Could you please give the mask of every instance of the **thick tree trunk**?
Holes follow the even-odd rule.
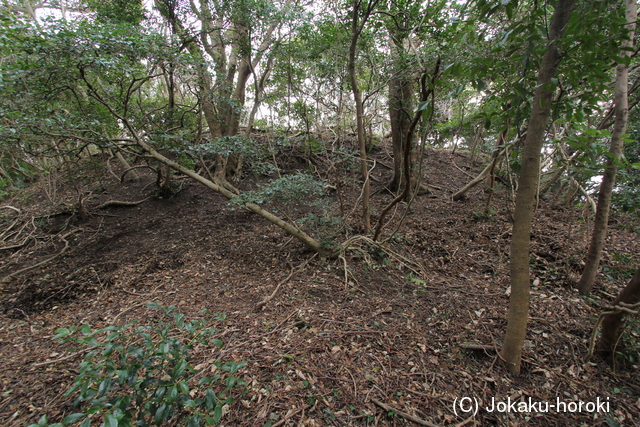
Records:
[[[389,185],[389,189],[393,192],[400,191],[404,186],[404,153],[405,144],[412,142],[406,140],[408,135],[408,131],[413,115],[412,106],[413,86],[411,77],[400,74],[396,74],[389,80],[389,115],[390,121],[394,163],[393,177]],[[391,48],[399,51],[401,48],[392,43]],[[396,56],[401,57],[403,52],[398,52]]]
[[[577,286],[580,293],[588,294],[593,286],[601,258],[607,230],[612,194],[618,168],[618,163],[623,151],[623,136],[626,132],[628,117],[628,66],[623,62],[618,64],[616,74],[614,102],[615,120],[607,163],[599,191],[593,232],[588,251],[585,267]],[[637,5],[636,0],[626,0],[626,12],[627,28],[629,32],[629,38],[622,41],[620,55],[624,57],[632,53],[628,50],[633,47],[633,39],[637,16]]]
[[[550,44],[542,59],[539,69],[536,90],[532,105],[532,110],[522,156],[522,166],[518,186],[514,219],[510,266],[511,280],[511,292],[508,313],[508,321],[504,343],[501,354],[508,370],[513,373],[520,374],[522,350],[526,334],[529,308],[530,291],[529,258],[530,233],[536,193],[540,170],[540,156],[551,106],[553,89],[552,79],[555,75],[560,58],[560,53],[557,42],[562,36],[568,23],[575,0],[557,0],[550,27]]]
[[[603,320],[602,325],[602,335],[596,346],[596,353],[610,362],[612,362],[616,352],[622,348],[621,337],[623,330],[623,319],[626,312],[620,311],[619,312],[606,315]],[[640,302],[640,266],[634,276],[623,290],[619,294],[612,304],[614,306],[623,303],[631,305]]]

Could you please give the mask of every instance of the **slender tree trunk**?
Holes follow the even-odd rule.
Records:
[[[254,78],[256,82],[254,104],[250,113],[248,120],[247,128],[246,132],[246,136],[249,137],[253,127],[256,115],[262,101],[262,97],[264,93],[264,89],[266,85],[266,82],[272,70],[273,62],[273,56],[270,56],[266,62],[265,69],[259,79],[255,75]]]
[[[362,22],[359,22],[359,15],[361,3],[359,0],[355,0],[352,12],[352,34],[351,43],[349,49],[349,56],[348,71],[351,83],[354,99],[356,106],[356,118],[358,143],[361,161],[361,173],[363,181],[362,204],[363,202],[363,224],[366,232],[371,230],[370,211],[369,203],[370,195],[370,181],[368,172],[368,168],[364,124],[364,109],[361,92],[358,83],[355,68],[356,54],[358,38],[378,0],[370,0],[363,12]]]
[[[471,163],[476,166],[477,145],[479,141],[481,138],[483,127],[483,123],[479,123],[477,127],[477,131],[473,140],[471,148]]]
[[[596,352],[605,359],[611,362],[613,361],[616,351],[622,348],[621,337],[623,330],[623,319],[626,312],[620,311],[620,312],[609,314],[604,317],[602,324],[602,335],[596,346]],[[623,290],[619,294],[612,304],[614,306],[623,303],[631,305],[640,302],[640,266],[634,276]]]
[[[501,356],[510,372],[519,374],[521,367],[521,356],[527,327],[530,293],[529,256],[530,234],[536,192],[540,169],[540,159],[548,118],[550,113],[553,89],[552,79],[555,75],[560,58],[560,53],[557,42],[563,35],[571,14],[575,0],[558,0],[551,21],[549,37],[549,46],[542,59],[539,69],[536,90],[532,105],[532,110],[522,156],[522,166],[518,186],[514,219],[510,266],[511,280],[511,292],[508,313],[508,322]]]
[[[377,240],[384,224],[385,217],[393,207],[402,200],[408,197],[410,193],[411,184],[411,180],[405,180],[404,190],[397,196],[382,211],[379,216],[373,239],[375,241]],[[438,58],[427,88],[427,76],[426,72],[421,75],[420,82],[421,93],[420,102],[425,103],[433,93],[436,79],[440,76],[440,58]],[[416,127],[423,114],[424,110],[415,112],[407,133],[407,141],[412,141]],[[411,156],[410,152],[411,148],[411,144],[406,144],[404,148],[404,176],[411,176]],[[433,109],[431,109],[431,116],[428,121],[433,120]]]
[[[454,193],[452,197],[454,201],[460,200],[465,198],[467,192],[474,187],[482,182],[489,174],[499,160],[506,152],[506,148],[502,148],[499,152],[495,150],[493,154],[490,162],[480,174],[461,189]]]
[[[623,151],[623,136],[626,132],[628,117],[628,66],[623,62],[618,64],[616,71],[614,107],[615,115],[615,121],[610,144],[610,153],[601,183],[599,191],[593,232],[588,251],[585,267],[577,286],[580,293],[589,294],[595,280],[602,255],[607,229],[612,195],[618,168],[618,163]],[[621,45],[622,49],[620,54],[623,58],[632,54],[628,49],[633,47],[633,39],[637,16],[637,5],[636,0],[626,0],[626,15],[628,34],[628,39],[623,40]]]
[[[499,164],[498,149],[501,145],[503,145],[508,133],[509,129],[510,121],[508,120],[506,124],[506,128],[500,132],[496,144],[492,157],[491,167],[489,171],[488,185],[487,192],[488,190],[488,195],[485,208],[485,214],[488,215],[491,210],[491,206],[493,197],[493,194],[495,190],[495,182],[496,168]]]

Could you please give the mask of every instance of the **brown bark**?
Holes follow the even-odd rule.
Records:
[[[246,96],[246,86],[254,68],[259,64],[266,51],[270,48],[274,41],[274,34],[281,22],[275,22],[269,27],[257,51],[253,52],[251,44],[251,30],[243,18],[238,18],[232,25],[230,30],[224,30],[224,12],[210,10],[211,4],[207,2],[200,2],[200,9],[192,2],[192,11],[200,18],[202,48],[196,43],[196,39],[187,34],[182,23],[173,9],[174,5],[164,0],[155,0],[156,6],[164,18],[171,24],[173,32],[183,38],[184,45],[198,61],[197,71],[199,82],[199,93],[202,109],[212,137],[237,135]],[[215,176],[221,182],[237,173],[242,160],[232,156],[228,159],[217,158]],[[215,74],[215,81],[205,59],[205,53],[211,57]],[[222,101],[214,102],[215,98]]]
[[[618,311],[605,316],[602,322],[602,335],[596,346],[596,351],[598,355],[611,362],[615,355],[616,351],[622,349],[621,336],[624,327],[623,320],[625,315],[625,311]],[[639,267],[634,276],[614,301],[611,305],[615,306],[621,303],[632,305],[640,302],[640,269]]]
[[[454,201],[463,199],[468,191],[483,181],[495,166],[495,165],[506,152],[506,148],[502,148],[500,151],[496,151],[492,154],[492,158],[490,162],[480,174],[461,189],[456,192],[452,197]]]
[[[411,76],[400,74],[396,74],[390,78],[389,85],[389,114],[391,130],[394,164],[393,176],[388,188],[393,192],[397,192],[404,187],[404,158],[405,144],[412,142],[406,140],[413,113],[412,110],[413,82]],[[392,43],[391,49],[397,52],[396,57],[402,57],[402,41]]]
[[[389,211],[399,202],[409,196],[411,187],[411,180],[405,180],[404,190],[380,213],[374,234],[373,240],[376,241],[379,236],[384,224],[384,220]],[[424,72],[420,79],[421,95],[420,101],[423,103],[433,95],[436,80],[440,74],[440,57],[436,62],[435,68],[429,82],[429,88],[427,88],[427,74]],[[407,141],[411,141],[417,125],[423,115],[423,111],[417,111],[414,115],[407,132]],[[411,165],[410,144],[406,144],[404,148],[404,172],[405,176],[410,176]]]
[[[471,161],[473,165],[476,165],[477,145],[481,138],[483,127],[483,123],[479,123],[477,127],[477,131],[476,133],[470,149],[471,153]]]
[[[254,74],[254,78],[257,82],[255,86],[254,104],[250,113],[247,126],[246,135],[248,137],[252,130],[255,120],[255,116],[257,112],[262,101],[262,97],[263,95],[266,82],[272,70],[273,62],[273,57],[271,56],[267,61],[265,68],[262,74],[259,79],[255,75],[255,70],[253,70]]]
[[[351,32],[352,36],[349,51],[348,73],[350,78],[354,99],[356,106],[356,115],[357,135],[363,183],[362,201],[363,205],[363,224],[365,231],[371,230],[370,211],[369,203],[370,195],[370,182],[368,170],[366,146],[364,123],[364,109],[361,91],[359,87],[355,69],[357,44],[359,36],[371,13],[376,6],[379,0],[370,0],[366,7],[362,9],[363,15],[361,23],[359,17],[361,1],[355,0],[352,11]]]
[[[610,144],[609,154],[599,191],[593,232],[589,247],[584,270],[577,286],[580,293],[589,294],[595,280],[602,255],[607,229],[613,189],[617,173],[619,160],[622,154],[624,145],[622,136],[626,133],[629,112],[628,101],[628,66],[624,63],[619,63],[616,70],[616,76],[614,102],[615,121]],[[629,38],[622,41],[620,56],[628,56],[632,53],[628,49],[633,46],[633,39],[637,16],[637,5],[636,0],[626,0],[626,16]]]
[[[497,155],[499,147],[504,144],[506,138],[509,130],[510,120],[508,120],[505,128],[499,134],[494,150],[492,154],[492,159],[491,166],[489,172],[488,185],[487,192],[488,190],[488,195],[485,208],[485,214],[489,214],[491,210],[491,207],[495,185],[496,167],[498,166],[500,158]]]
[[[520,374],[522,352],[527,327],[530,293],[529,256],[530,234],[535,198],[540,170],[540,158],[547,124],[550,113],[553,90],[552,79],[555,75],[560,58],[560,52],[557,42],[563,35],[571,14],[575,0],[559,0],[556,4],[549,31],[549,46],[543,57],[539,68],[535,95],[532,104],[532,110],[522,155],[522,166],[518,186],[514,219],[510,266],[511,280],[511,292],[508,313],[508,322],[501,356],[509,372]]]

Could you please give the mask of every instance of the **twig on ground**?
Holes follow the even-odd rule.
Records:
[[[21,212],[21,210],[12,206],[8,205],[7,205],[0,207],[0,209],[10,209],[16,211],[19,215]]]
[[[288,281],[293,275],[295,270],[291,266],[291,270],[287,277],[279,283],[271,294],[263,299],[263,300],[257,303],[254,309],[256,311],[258,311],[262,309],[267,303],[273,299],[278,291],[282,285]]]
[[[49,258],[31,266],[23,268],[5,276],[2,280],[3,282],[10,278],[31,270],[39,267],[57,258],[66,252],[69,247],[69,242],[65,239],[72,234],[78,231],[82,231],[82,229],[77,229],[69,232],[62,236],[61,237],[65,244],[64,248],[58,253]]]
[[[487,345],[476,343],[463,343],[462,345],[461,343],[461,348],[467,350],[481,350],[487,352],[493,351],[497,351],[495,345]]]
[[[274,424],[273,425],[272,427],[277,427],[285,423],[286,421],[302,411],[303,413],[305,409],[309,407],[310,406],[303,406],[303,407],[299,409],[284,416],[281,420]]]
[[[29,236],[26,237],[23,242],[15,245],[10,246],[0,247],[0,251],[7,250],[18,249],[24,247],[28,242],[31,238],[30,234]]]
[[[261,309],[274,298],[281,286],[288,281],[289,281],[297,269],[299,271],[308,265],[317,255],[317,253],[297,267],[296,269],[290,264],[291,270],[288,276],[278,284],[272,293],[261,301],[255,305],[255,311],[259,311]]]
[[[133,202],[123,201],[114,200],[108,201],[96,207],[95,209],[103,209],[112,206],[125,206],[125,207],[138,205],[150,199],[151,199],[152,195],[142,200]]]
[[[476,177],[470,174],[458,166],[453,159],[451,159],[451,163],[460,171],[468,177],[472,178],[470,179],[475,179]]]
[[[15,218],[13,222],[8,226],[2,234],[0,234],[0,238],[4,238],[4,240],[6,240],[5,235],[7,233],[16,225],[20,218]]]
[[[472,415],[472,416],[468,418],[460,423],[456,424],[455,427],[462,427],[470,423],[475,417],[475,415]]]
[[[31,366],[37,367],[44,366],[52,364],[54,364],[74,358],[81,354],[92,350],[96,348],[97,348],[97,346],[94,346],[75,352],[63,357],[57,359],[44,361],[44,362],[35,363]]]
[[[136,304],[122,311],[115,316],[112,321],[112,324],[115,324],[116,320],[121,316],[126,313],[138,308],[145,306],[145,305],[156,301],[150,300],[144,302]],[[148,294],[143,295],[146,296],[151,296],[155,294],[158,290],[161,287],[165,285],[164,283],[159,285],[152,291]],[[176,293],[174,292],[170,292],[166,294]]]
[[[417,424],[424,426],[433,427],[437,427],[437,425],[423,420],[407,413],[399,410],[388,405],[372,397],[371,401],[377,405],[388,411],[391,411],[404,418]]]

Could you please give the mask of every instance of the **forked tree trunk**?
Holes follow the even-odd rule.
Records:
[[[172,26],[173,33],[181,37],[184,45],[200,64],[196,67],[199,83],[198,89],[204,115],[212,137],[235,136],[238,132],[241,115],[245,102],[247,85],[253,68],[258,66],[263,56],[275,41],[274,34],[283,21],[273,22],[267,29],[255,55],[252,49],[251,30],[242,19],[237,19],[232,22],[233,36],[229,38],[222,23],[225,18],[209,7],[219,7],[216,3],[200,2],[200,9],[194,1],[190,3],[193,12],[201,21],[201,32],[200,43],[187,32],[177,13],[177,3],[169,0],[153,0],[162,17]],[[242,160],[234,156],[222,159],[217,156],[215,178],[221,182],[239,175]],[[215,71],[215,85],[213,74],[205,57],[205,51],[211,57]],[[288,0],[285,7],[291,4],[293,0]]]
[[[596,346],[596,351],[598,355],[611,362],[613,361],[616,351],[622,349],[621,336],[623,329],[623,320],[625,313],[622,311],[606,315],[603,320],[602,325],[602,335]],[[619,294],[612,304],[614,306],[623,303],[631,305],[640,302],[640,266],[634,276],[623,290]]]
[[[577,286],[580,293],[589,294],[595,280],[602,255],[607,228],[612,195],[618,168],[618,163],[623,151],[623,136],[626,132],[628,117],[628,66],[622,62],[617,65],[616,74],[614,102],[615,120],[607,163],[599,191],[593,232],[588,251],[585,267]],[[621,42],[621,56],[625,57],[631,54],[630,50],[633,46],[633,39],[637,16],[637,5],[636,0],[626,0],[626,16],[628,33],[629,37]]]
[[[413,116],[413,78],[406,70],[407,63],[404,59],[407,53],[403,43],[408,41],[402,29],[388,28],[390,40],[389,46],[396,64],[397,72],[392,75],[389,80],[389,98],[388,103],[392,142],[394,166],[392,179],[388,188],[393,192],[402,191],[405,184],[404,155],[406,143],[411,145],[412,141],[407,141],[408,132]]]
[[[510,265],[511,281],[511,292],[509,304],[507,329],[501,356],[510,372],[520,374],[522,350],[526,334],[529,308],[530,291],[529,258],[530,233],[536,193],[540,170],[540,156],[550,110],[554,86],[552,82],[560,59],[560,51],[556,42],[563,37],[575,0],[558,0],[552,17],[549,34],[550,42],[539,67],[535,96],[532,102],[532,110],[522,156],[522,164],[515,207]]]
[[[254,104],[251,111],[249,115],[247,127],[245,135],[248,138],[250,135],[255,121],[255,117],[262,101],[262,97],[264,93],[266,82],[268,78],[271,73],[273,64],[273,56],[270,56],[268,59],[263,72],[259,79],[255,75],[254,78],[257,82],[255,86]]]

